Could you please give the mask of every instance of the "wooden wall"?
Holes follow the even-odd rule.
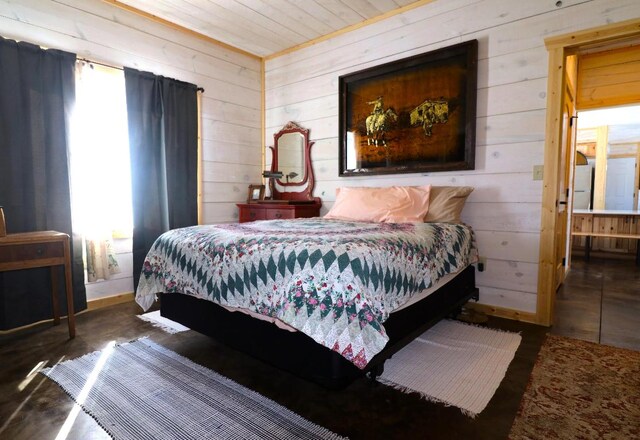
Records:
[[[203,194],[204,200],[204,223],[229,222],[238,219],[235,203],[246,200],[248,183],[260,183],[261,163],[260,145],[261,141],[261,85],[260,60],[228,50],[122,10],[99,0],[22,0],[14,3],[0,0],[0,35],[6,38],[27,41],[47,47],[67,50],[89,59],[116,65],[123,65],[194,83],[204,88],[202,126],[204,170]],[[109,282],[93,283],[88,290],[88,299],[92,299],[132,291],[130,240],[115,243],[123,273]]]
[[[272,142],[272,134],[288,121],[293,120],[310,129],[311,139],[317,141],[312,151],[313,164],[318,182],[314,194],[324,199],[323,213],[327,212],[335,198],[335,188],[341,186],[369,186],[431,184],[442,185],[469,185],[475,187],[463,212],[463,220],[476,229],[480,255],[487,257],[486,271],[476,274],[482,303],[535,313],[539,252],[542,182],[533,180],[533,166],[543,163],[548,56],[543,42],[546,37],[589,28],[640,16],[640,3],[635,0],[563,0],[558,7],[555,1],[501,0],[438,0],[427,5],[299,50],[266,61],[266,140]],[[338,178],[338,76],[465,41],[479,39],[476,169],[472,171],[349,178]]]
[[[640,46],[624,47],[597,53],[590,53],[579,56],[578,71],[578,83],[576,105],[578,110],[633,104],[640,102]]]

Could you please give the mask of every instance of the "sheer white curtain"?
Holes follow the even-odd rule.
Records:
[[[131,183],[124,74],[121,70],[85,62],[77,62],[76,99],[71,147],[71,181],[74,225],[83,235],[85,240],[87,277],[90,282],[109,278],[120,271],[113,247],[113,237],[130,237],[132,230]]]

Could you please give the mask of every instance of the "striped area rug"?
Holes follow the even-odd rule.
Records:
[[[309,421],[271,400],[211,370],[197,364],[147,339],[140,339],[132,342],[114,346],[45,369],[41,372],[56,382],[115,439],[159,440],[163,439],[340,439],[341,437]]]
[[[429,400],[459,407],[465,415],[475,417],[486,407],[503,379],[521,341],[521,335],[445,320],[440,322],[417,338],[385,362],[384,374],[377,380],[406,392],[416,392]]]

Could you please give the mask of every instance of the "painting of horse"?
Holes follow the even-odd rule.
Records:
[[[388,109],[381,113],[373,113],[368,116],[365,121],[367,136],[367,144],[377,146],[387,146],[385,134],[389,128],[398,120],[398,116],[392,109]]]

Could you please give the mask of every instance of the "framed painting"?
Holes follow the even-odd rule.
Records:
[[[475,169],[475,126],[477,83],[477,39],[346,75],[339,77],[339,149],[339,176],[402,173],[411,173]]]
[[[265,185],[257,184],[250,184],[248,190],[247,203],[256,203],[264,200],[265,189]]]

